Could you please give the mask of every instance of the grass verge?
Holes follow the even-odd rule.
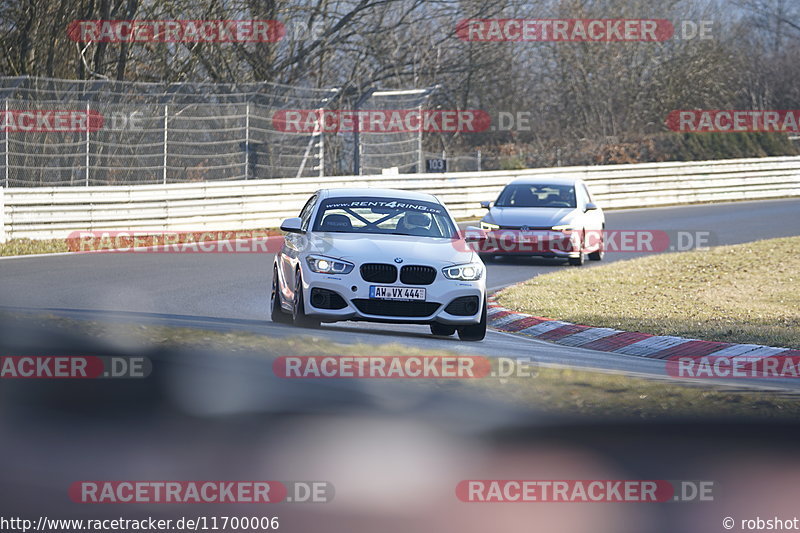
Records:
[[[64,239],[45,239],[41,240],[25,239],[12,239],[4,243],[0,244],[0,256],[12,256],[42,254],[65,252],[69,251],[66,243]]]
[[[239,239],[252,239],[261,244],[256,250],[267,248],[267,243],[271,241],[273,248],[276,244],[275,239],[282,234],[276,229],[251,229],[247,230],[232,230],[152,233],[142,232],[106,232],[97,232],[93,237],[89,236],[84,238],[72,237],[64,239],[12,239],[0,246],[0,256],[18,256],[76,251],[88,252],[111,251],[127,252],[135,248],[176,245],[189,248],[197,243],[206,242],[228,241],[232,243]]]
[[[752,343],[800,349],[800,237],[789,237],[714,248],[709,250],[655,255],[586,269],[574,269],[543,275],[498,293],[498,302],[505,307],[535,315],[591,326],[736,343]]]

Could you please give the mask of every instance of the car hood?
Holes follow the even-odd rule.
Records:
[[[395,258],[401,258],[404,264],[448,265],[471,262],[476,260],[474,252],[469,249],[463,240],[438,239],[413,236],[367,234],[327,233],[311,234],[306,250],[310,253],[317,253],[358,263],[371,262],[393,262]]]
[[[484,217],[484,221],[502,226],[506,226],[519,227],[523,226],[536,227],[549,227],[560,224],[568,223],[575,215],[577,209],[573,208],[548,208],[496,207],[492,207],[488,215]]]

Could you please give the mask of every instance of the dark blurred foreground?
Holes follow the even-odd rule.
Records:
[[[581,419],[546,415],[491,401],[474,390],[454,386],[431,390],[408,383],[353,381],[297,381],[276,379],[264,354],[223,353],[157,349],[126,349],[48,325],[47,321],[5,318],[0,321],[0,355],[135,355],[148,357],[154,365],[149,378],[122,380],[0,380],[0,517],[113,518],[244,516],[279,516],[281,532],[524,531],[629,532],[723,531],[722,518],[746,519],[795,516],[800,465],[795,451],[800,433],[796,426],[754,421],[676,420],[654,421]],[[68,486],[80,480],[324,480],[336,487],[333,502],[312,504],[77,504],[68,498]],[[454,488],[463,479],[653,479],[714,481],[714,502],[677,503],[461,503]]]

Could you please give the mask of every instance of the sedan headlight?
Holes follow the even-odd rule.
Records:
[[[551,227],[552,231],[559,232],[569,232],[574,230],[573,226],[569,224],[564,224],[562,225],[558,225]]]
[[[313,272],[320,273],[343,274],[348,274],[353,270],[354,266],[352,263],[324,256],[309,255],[306,259],[307,265]]]
[[[494,224],[489,223],[482,221],[480,223],[480,227],[482,230],[489,231],[499,230],[501,226]]]
[[[446,278],[453,280],[470,281],[475,281],[481,279],[483,272],[483,265],[476,263],[467,263],[443,268],[442,271]]]

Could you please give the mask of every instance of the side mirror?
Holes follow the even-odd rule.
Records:
[[[484,229],[472,226],[468,226],[465,230],[464,237],[465,242],[469,243],[474,242],[480,242],[487,239],[487,235]]]
[[[280,226],[281,230],[288,233],[303,233],[303,230],[301,229],[302,221],[301,217],[291,217],[293,218],[288,218],[283,221]]]
[[[596,210],[599,208],[598,207],[595,203],[591,202],[588,202],[585,207],[584,213],[592,210]]]
[[[490,209],[491,207],[491,202],[487,201],[482,201],[481,203],[480,201],[480,206],[485,209]]]

